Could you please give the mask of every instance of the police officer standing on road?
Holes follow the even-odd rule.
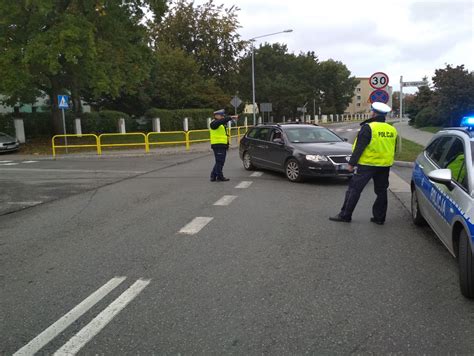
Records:
[[[389,172],[394,160],[397,136],[397,131],[393,126],[385,122],[386,114],[392,110],[388,105],[380,102],[376,102],[372,104],[372,114],[370,119],[362,123],[360,131],[353,146],[353,152],[349,164],[349,171],[354,171],[354,175],[350,181],[343,205],[339,214],[328,219],[333,221],[344,222],[350,222],[352,218],[352,214],[358,202],[361,192],[369,181],[373,178],[374,184],[374,190],[377,196],[373,206],[373,216],[370,221],[379,225],[383,225],[385,221],[387,209],[387,191],[389,184]]]
[[[227,123],[230,121],[239,119],[237,115],[233,116],[226,116],[225,111],[222,109],[214,112],[214,119],[210,125],[210,134],[211,148],[213,149],[215,157],[215,164],[211,173],[210,180],[211,182],[220,181],[229,181],[229,178],[224,177],[223,172],[223,168],[225,161],[227,151],[229,147],[229,136],[226,129]]]

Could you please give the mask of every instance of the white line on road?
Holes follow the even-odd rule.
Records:
[[[250,175],[252,177],[261,177],[263,174],[263,172],[255,172]]]
[[[237,196],[231,195],[226,195],[224,196],[213,204],[213,205],[218,206],[226,206],[230,204],[233,200],[237,198]]]
[[[100,313],[88,324],[82,329],[57,351],[53,354],[57,356],[74,355],[78,352],[96,335],[123,309],[150,283],[150,280],[145,280],[139,279],[129,288],[116,299],[105,309]]]
[[[22,163],[30,164],[31,163],[36,163],[39,161],[23,161]]]
[[[0,168],[0,170],[4,171],[21,172],[42,172],[65,173],[94,173],[96,174],[101,173],[134,174],[143,174],[148,172],[146,171],[133,171],[111,170],[89,170],[67,169],[53,169],[31,168]],[[19,163],[15,163],[16,166]]]
[[[9,163],[13,161],[10,160],[0,160],[0,163]]]
[[[213,218],[214,217],[196,217],[189,223],[180,230],[179,233],[188,234],[192,235],[197,233],[209,223]]]
[[[353,129],[348,129],[345,131],[353,131]]]
[[[0,163],[1,166],[10,166],[17,165],[20,163]]]
[[[37,352],[58,335],[84,314],[98,302],[119,285],[127,278],[125,277],[114,277],[104,285],[54,323],[26,345],[16,352],[13,356],[26,355],[33,355]]]
[[[395,173],[391,171],[390,174],[390,184],[389,188],[391,192],[398,193],[400,192],[403,193],[411,192],[410,185],[401,178]]]
[[[42,203],[42,201],[24,201],[22,202],[7,202],[7,204],[14,205],[25,205],[32,206],[37,205]]]
[[[236,187],[235,185],[235,188],[242,189],[248,188],[252,183],[252,181],[244,181],[240,182]]]

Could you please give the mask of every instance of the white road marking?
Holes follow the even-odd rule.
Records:
[[[26,355],[33,355],[36,353],[47,344],[68,327],[91,308],[125,280],[127,277],[114,277],[100,288],[62,317],[54,323],[26,345],[17,351],[13,356]]]
[[[231,195],[226,195],[224,196],[213,204],[213,205],[218,206],[226,206],[230,204],[231,202],[237,198],[237,196]]]
[[[261,177],[263,174],[263,172],[255,172],[250,175],[252,177]]]
[[[0,160],[0,163],[9,163],[13,161],[10,160]]]
[[[53,169],[31,168],[18,168],[0,168],[0,170],[4,171],[33,172],[46,172],[77,173],[123,173],[136,174],[140,174],[149,173],[146,171],[133,171],[111,170],[88,170],[66,169]],[[15,165],[17,164],[19,163],[15,163]]]
[[[339,132],[343,131],[343,129],[336,129],[333,131]]]
[[[397,193],[399,192],[406,193],[411,191],[410,186],[410,185],[401,178],[395,173],[391,171],[389,179],[390,183],[389,188],[391,192]]]
[[[188,234],[192,235],[197,233],[209,223],[213,218],[214,217],[196,217],[189,223],[180,230],[179,233]]]
[[[22,163],[30,164],[31,163],[36,163],[39,161],[23,161]]]
[[[348,129],[345,131],[353,131],[353,129]]]
[[[240,182],[237,186],[234,187],[240,189],[245,189],[249,187],[252,183],[252,181],[244,181]]]
[[[37,205],[42,203],[42,201],[24,201],[22,202],[7,202],[7,204],[14,205],[25,205],[32,206]]]
[[[145,280],[139,279],[116,299],[105,309],[100,313],[87,325],[83,328],[56,352],[53,354],[57,356],[74,355],[92,339],[96,335],[123,309],[150,283],[150,280]]]
[[[10,166],[17,165],[20,163],[0,163],[1,166]]]

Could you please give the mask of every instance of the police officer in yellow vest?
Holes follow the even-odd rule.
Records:
[[[222,109],[214,112],[214,119],[210,125],[210,134],[211,148],[213,149],[215,157],[215,164],[211,173],[210,180],[211,182],[220,181],[229,181],[229,178],[224,177],[223,172],[223,168],[225,161],[227,151],[229,147],[229,138],[227,130],[227,123],[232,120],[237,120],[239,116],[226,116],[225,111]]]
[[[361,124],[361,128],[357,138],[353,146],[353,152],[349,164],[349,170],[354,171],[354,175],[350,181],[343,205],[339,214],[328,219],[333,221],[344,222],[350,222],[352,218],[352,214],[358,202],[361,192],[372,178],[374,182],[374,190],[377,197],[372,210],[373,216],[370,221],[379,225],[383,225],[385,221],[387,209],[387,191],[389,184],[389,172],[394,160],[397,136],[397,131],[393,126],[385,122],[386,114],[392,110],[388,105],[378,102],[372,103],[372,114],[370,119]]]

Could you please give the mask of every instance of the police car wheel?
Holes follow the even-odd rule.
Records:
[[[245,152],[243,156],[243,165],[246,170],[250,171],[255,169],[254,165],[252,164],[250,154],[247,152]]]
[[[474,298],[474,255],[470,244],[468,235],[465,230],[462,230],[460,234],[459,243],[459,272],[461,293],[468,298]]]
[[[422,226],[426,224],[426,222],[422,215],[420,210],[419,207],[416,190],[412,190],[411,201],[411,212],[413,223],[418,226]]]
[[[302,181],[302,177],[300,168],[299,164],[297,160],[293,158],[291,158],[286,162],[285,167],[285,173],[287,178],[292,182],[300,182]]]

